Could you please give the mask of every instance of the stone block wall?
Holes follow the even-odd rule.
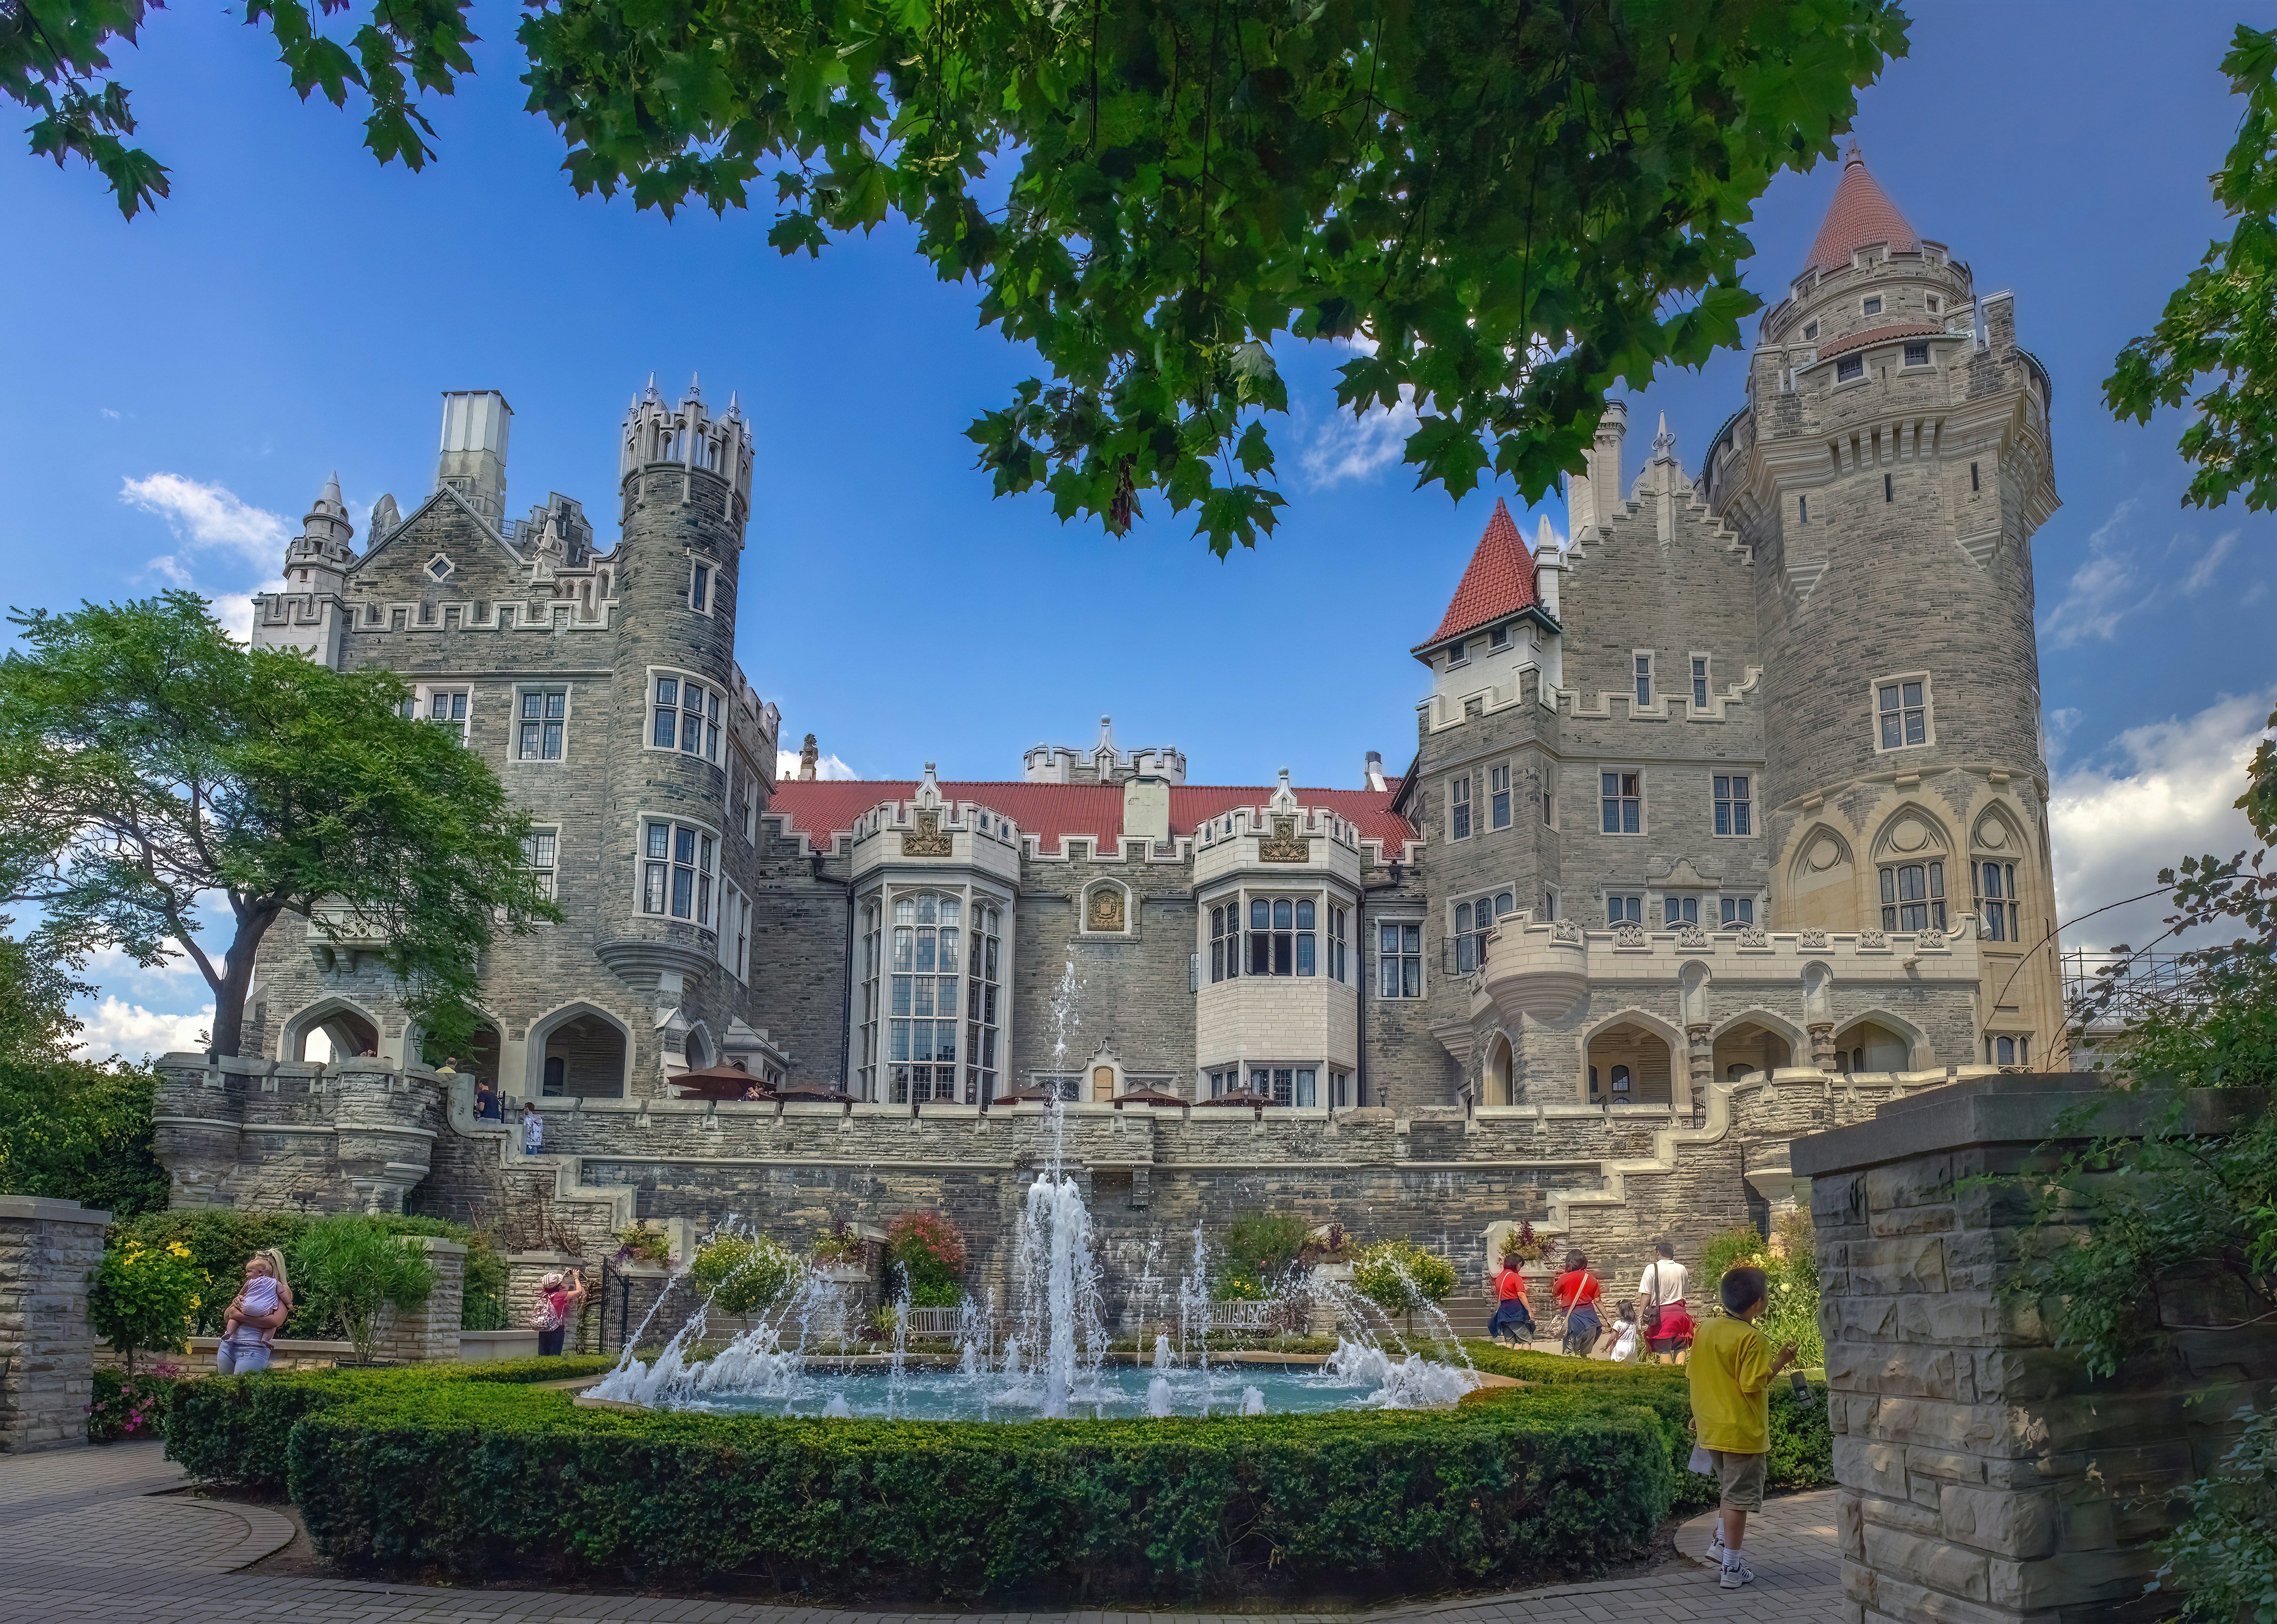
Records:
[[[2239,1405],[2277,1398],[2277,1325],[2174,1339],[2166,1353],[2133,1361],[2114,1378],[2091,1382],[2075,1354],[2054,1347],[2039,1306],[2002,1291],[2027,1245],[2061,1244],[2061,1237],[2029,1238],[2039,1182],[2061,1150],[2051,1142],[2066,1111],[2106,1096],[2091,1076],[2006,1074],[1930,1089],[1884,1107],[1874,1120],[1797,1140],[1790,1149],[1794,1172],[1812,1177],[1847,1621],[1861,1624],[1933,1620],[1944,1624],[2057,1624],[2156,1615],[2143,1590],[2160,1564],[2152,1545],[2172,1527],[2174,1496],[2218,1459]],[[2108,1110],[2098,1124],[2109,1133],[2131,1131]]]
[[[0,1452],[19,1453],[84,1444],[96,1339],[88,1316],[89,1278],[100,1261],[111,1215],[69,1202],[17,1195],[0,1195]]]
[[[412,1363],[459,1359],[466,1247],[463,1243],[435,1237],[407,1237],[404,1244],[423,1248],[434,1278],[433,1289],[423,1307],[407,1313],[389,1313],[383,1321],[377,1355],[384,1360]]]

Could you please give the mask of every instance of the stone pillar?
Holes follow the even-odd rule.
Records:
[[[2037,1306],[2000,1293],[2025,1245],[2035,1206],[2035,1182],[2062,1151],[2050,1142],[2067,1111],[2098,1102],[2101,1133],[2140,1132],[2144,1103],[2111,1094],[2089,1074],[2009,1074],[1930,1089],[1880,1108],[1876,1119],[1793,1142],[1793,1172],[1810,1179],[1820,1266],[1847,1620],[1863,1624],[1933,1620],[1974,1624],[2146,1617],[2143,1587],[2160,1566],[2153,1545],[2170,1529],[2172,1497],[2218,1456],[2240,1405],[2277,1399],[2277,1324],[2174,1338],[2168,1353],[2134,1360],[2118,1377],[2090,1383],[2075,1355],[2053,1347]],[[2205,1132],[2263,1103],[2245,1090],[2195,1099],[2192,1126]]]
[[[1713,1061],[1712,1023],[1700,1022],[1687,1025],[1686,1028],[1690,1098],[1685,1108],[1688,1113],[1697,1113],[1707,1103],[1714,1074]]]
[[[1831,1021],[1814,1021],[1808,1026],[1808,1033],[1810,1043],[1812,1064],[1823,1074],[1832,1075],[1839,1070],[1833,1043],[1835,1027]]]
[[[85,1444],[95,1339],[88,1317],[89,1278],[100,1262],[111,1214],[58,1200],[0,1194],[0,1453],[19,1453]]]
[[[377,1352],[381,1359],[409,1362],[449,1362],[460,1358],[466,1244],[437,1237],[404,1237],[404,1244],[423,1249],[434,1276],[434,1287],[423,1307],[409,1314],[387,1316],[382,1325]]]

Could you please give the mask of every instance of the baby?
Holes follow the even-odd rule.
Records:
[[[248,1322],[276,1313],[282,1302],[273,1265],[264,1255],[257,1254],[247,1263],[245,1286],[225,1311],[221,1343],[217,1351],[217,1364],[225,1375],[267,1368],[272,1330]]]

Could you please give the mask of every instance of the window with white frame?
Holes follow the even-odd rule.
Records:
[[[1644,898],[1635,894],[1608,894],[1605,899],[1607,923],[1615,926],[1624,923],[1641,924]]]
[[[1498,916],[1514,910],[1514,892],[1506,890],[1457,903],[1454,912],[1458,972],[1467,973],[1485,961],[1485,938]]]
[[[966,983],[965,1104],[986,1103],[994,1097],[999,1071],[1001,909],[996,904],[977,897],[971,907]]]
[[[1556,783],[1555,770],[1546,764],[1542,768],[1541,786],[1541,798],[1542,822],[1545,826],[1556,827]]]
[[[1472,779],[1469,774],[1461,774],[1451,778],[1449,796],[1451,839],[1457,840],[1468,838],[1472,832]]]
[[[873,896],[862,906],[857,952],[857,975],[855,1013],[857,1036],[857,1097],[865,1099],[877,1099],[882,959],[882,899]]]
[[[567,687],[522,688],[518,696],[516,755],[522,761],[558,761],[563,757],[566,735]]]
[[[723,695],[720,691],[692,678],[674,673],[657,673],[653,679],[649,747],[678,752],[721,764]]]
[[[1841,357],[1836,361],[1838,383],[1852,381],[1863,377],[1863,357],[1855,353]]]
[[[759,799],[757,791],[758,780],[747,776],[742,816],[742,834],[747,842],[756,845],[758,831]]]
[[[1708,710],[1710,686],[1710,656],[1694,655],[1691,657],[1692,709],[1695,714]]]
[[[1878,869],[1884,930],[1918,931],[1930,929],[1944,930],[1946,924],[1944,869],[1941,860],[1921,862],[1885,865]]]
[[[1874,687],[1877,720],[1877,750],[1886,751],[1924,744],[1930,740],[1930,711],[1927,678],[1916,675],[1879,679]]]
[[[1339,983],[1347,983],[1349,979],[1348,937],[1348,909],[1332,903],[1328,907],[1329,930],[1329,978]]]
[[[1268,1095],[1273,1104],[1284,1107],[1312,1108],[1317,1104],[1317,1068],[1311,1066],[1275,1066],[1269,1067],[1253,1066],[1251,1070],[1252,1086],[1257,1092]]]
[[[1884,307],[1884,300],[1880,295],[1864,297],[1862,305],[1862,314],[1866,316],[1873,316],[1882,314]]]
[[[524,865],[530,872],[539,895],[550,899],[557,899],[559,832],[554,827],[533,827],[524,838],[522,843]]]
[[[1667,895],[1663,898],[1664,925],[1668,928],[1699,924],[1699,899],[1696,895]]]
[[[1728,775],[1712,775],[1715,833],[1719,836],[1750,836],[1752,831],[1750,777],[1743,774]]]
[[[723,878],[720,884],[720,926],[718,936],[718,954],[720,963],[739,980],[748,981],[748,956],[752,902],[732,884]]]
[[[1545,922],[1555,922],[1558,916],[1557,908],[1557,892],[1553,889],[1546,887],[1541,894],[1541,918]]]
[[[2030,1036],[2025,1035],[2002,1034],[1988,1034],[1984,1038],[1986,1064],[2002,1066],[2029,1066],[2030,1062]]]
[[[1466,663],[1467,658],[1466,640],[1457,638],[1448,645],[1448,664],[1451,666]]]
[[[1755,922],[1754,899],[1746,897],[1724,897],[1719,899],[1720,926],[1726,930],[1752,926]]]
[[[1639,650],[1634,656],[1635,704],[1640,710],[1650,707],[1653,702],[1653,687],[1652,653]]]
[[[1316,973],[1316,905],[1311,899],[1253,898],[1249,900],[1249,975],[1310,976]]]
[[[1608,834],[1637,834],[1641,832],[1641,772],[1612,770],[1601,772],[1602,832]]]
[[[1211,949],[1210,978],[1214,983],[1238,976],[1239,970],[1240,944],[1239,903],[1236,901],[1212,907],[1210,914]]]
[[[1379,996],[1385,999],[1413,999],[1424,997],[1421,922],[1381,922],[1379,925]]]
[[[642,910],[645,914],[689,921],[706,929],[712,928],[717,841],[710,830],[674,820],[653,818],[644,820],[642,865]]]
[[[465,745],[468,738],[470,692],[464,688],[430,688],[426,691],[423,716],[430,725],[447,729],[459,744]]]
[[[963,955],[961,898],[923,892],[894,898],[891,949],[891,994],[888,1020],[889,1103],[900,1104],[956,1097],[961,968]]]
[[[2014,862],[1981,858],[1971,865],[1976,883],[1975,900],[1984,940],[2013,942],[2021,940]]]
[[[1339,1070],[1330,1070],[1328,1074],[1328,1106],[1332,1109],[1347,1109],[1354,1103],[1352,1074]]]
[[[1206,1083],[1208,1097],[1215,1098],[1243,1091],[1242,1075],[1239,1067],[1236,1066],[1210,1070],[1206,1074]]]
[[[1511,768],[1505,764],[1490,767],[1489,770],[1489,821],[1491,829],[1500,830],[1508,828],[1511,823]]]
[[[1492,627],[1488,634],[1489,649],[1501,649],[1508,647],[1510,640],[1510,628],[1508,625],[1502,625]]]
[[[1930,347],[1926,341],[1907,342],[1903,349],[1903,366],[1908,368],[1926,367],[1930,361]]]
[[[714,566],[702,561],[691,560],[691,568],[689,601],[690,609],[696,612],[708,614],[712,613],[716,576]]]

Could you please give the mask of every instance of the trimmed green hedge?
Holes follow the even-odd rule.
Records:
[[[289,1438],[293,1426],[304,1417],[332,1406],[458,1384],[517,1385],[601,1374],[615,1365],[613,1355],[575,1355],[463,1364],[427,1364],[383,1370],[270,1372],[239,1377],[208,1376],[176,1384],[164,1421],[167,1458],[178,1461],[194,1477],[277,1491],[286,1488]]]
[[[1466,1341],[1463,1346],[1477,1369],[1521,1379],[1534,1387],[1617,1392],[1651,1409],[1665,1427],[1676,1483],[1673,1508],[1682,1513],[1716,1504],[1718,1491],[1713,1480],[1685,1469],[1692,1448],[1688,1374],[1684,1367],[1616,1363],[1506,1348],[1487,1341]],[[1832,1435],[1824,1381],[1812,1382],[1815,1402],[1806,1405],[1796,1399],[1784,1376],[1769,1389],[1770,1454],[1766,1465],[1767,1486],[1778,1491],[1824,1487],[1832,1484]],[[1479,1401],[1493,1390],[1485,1390],[1467,1401]]]
[[[1614,1388],[1507,1389],[1452,1411],[1024,1423],[839,1421],[579,1410],[562,1392],[529,1386],[529,1377],[567,1374],[566,1361],[438,1372],[330,1373],[189,1384],[169,1424],[169,1453],[195,1471],[270,1483],[281,1451],[288,1490],[321,1553],[352,1568],[477,1574],[496,1568],[683,1585],[721,1572],[829,1592],[977,1597],[1032,1589],[1187,1595],[1248,1582],[1370,1590],[1515,1583],[1597,1570],[1642,1553],[1670,1510],[1675,1484],[1664,1417]]]

